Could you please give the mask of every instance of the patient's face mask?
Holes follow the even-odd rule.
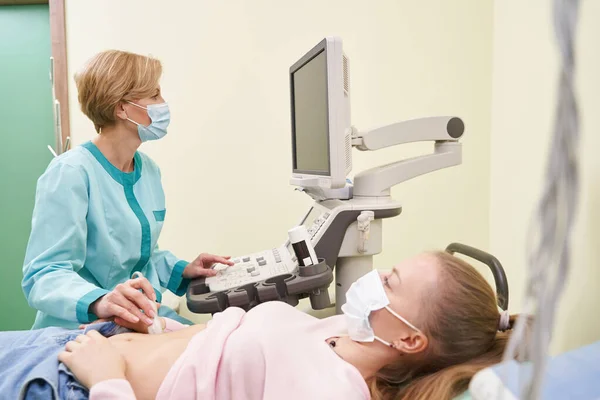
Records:
[[[341,308],[346,317],[349,335],[352,340],[363,342],[372,342],[376,340],[387,346],[391,347],[391,343],[384,340],[375,335],[370,323],[369,318],[371,312],[384,308],[415,331],[420,332],[420,330],[395,312],[389,306],[389,300],[385,292],[381,278],[377,270],[373,270],[353,283],[346,294],[346,302]]]
[[[170,122],[170,111],[167,103],[151,104],[145,107],[129,101],[127,102],[142,109],[147,110],[149,118],[151,119],[150,125],[146,126],[140,124],[128,118],[129,121],[137,125],[139,136],[142,142],[159,139],[163,137],[167,134],[167,128]]]

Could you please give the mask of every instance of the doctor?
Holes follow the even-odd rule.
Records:
[[[232,265],[228,258],[201,253],[191,264],[158,247],[157,243],[167,212],[159,167],[146,155],[137,151],[142,142],[163,138],[166,134],[170,119],[169,107],[162,97],[159,82],[163,68],[158,60],[122,51],[107,51],[95,55],[75,77],[81,110],[93,123],[98,134],[94,139],[55,158],[38,181],[30,237],[24,262],[22,286],[30,306],[38,310],[33,329],[56,325],[71,328],[102,318],[117,316],[133,323],[140,321],[150,325],[154,313],[146,297],[159,303],[165,288],[178,295],[184,295],[190,278],[215,275],[210,268],[216,262]],[[173,311],[162,305],[158,314],[182,320]],[[137,270],[143,274],[142,278],[130,279]]]

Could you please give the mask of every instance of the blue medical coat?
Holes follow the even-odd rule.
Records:
[[[76,327],[81,323],[88,323],[98,318],[89,309],[90,304],[113,289],[116,285],[130,279],[133,272],[140,270],[153,286],[159,301],[165,288],[178,295],[185,294],[189,281],[181,276],[188,262],[178,258],[168,251],[159,250],[157,243],[166,215],[165,199],[159,167],[145,154],[137,151],[134,157],[134,172],[124,173],[110,163],[92,142],[88,142],[53,159],[45,172],[38,180],[31,232],[24,262],[22,286],[30,306],[38,310],[33,329],[49,326]]]

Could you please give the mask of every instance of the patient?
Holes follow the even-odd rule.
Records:
[[[220,399],[450,399],[465,391],[474,372],[500,361],[514,318],[498,311],[494,291],[479,273],[464,261],[444,252],[422,254],[399,264],[389,273],[370,273],[359,279],[348,291],[343,315],[318,320],[282,302],[263,303],[247,312],[233,307],[216,315],[208,324],[186,327],[172,320],[163,320],[163,326],[170,332],[157,335],[133,333],[111,322],[87,327],[85,333],[54,328],[23,332],[5,332],[0,334],[0,392],[12,398],[25,398],[52,394],[63,399]]]

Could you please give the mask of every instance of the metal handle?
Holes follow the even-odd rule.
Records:
[[[70,143],[70,138],[67,138],[67,142],[63,147],[62,134],[61,107],[60,102],[56,99],[55,82],[55,71],[54,58],[50,56],[50,65],[49,78],[51,83],[52,93],[53,110],[54,124],[53,128],[55,136],[55,151],[49,144],[48,147],[54,157],[67,151]]]
[[[504,269],[498,259],[491,254],[467,245],[459,243],[452,243],[446,247],[446,251],[451,254],[457,253],[465,255],[485,264],[491,269],[495,283],[498,302],[499,307],[504,310],[508,310],[509,298],[509,292],[508,283]]]
[[[54,57],[50,57],[50,66],[49,77],[52,87],[54,87],[55,72]],[[53,96],[54,98],[54,95]]]
[[[67,136],[63,149],[63,152],[65,152],[69,150],[70,144],[70,140],[71,142],[70,136]],[[62,133],[62,127],[61,129],[61,135]]]
[[[60,102],[56,99],[54,99],[55,111],[55,131],[56,147],[60,155],[63,152],[62,133],[61,107]]]

